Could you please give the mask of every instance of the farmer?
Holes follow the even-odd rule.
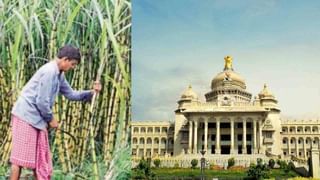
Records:
[[[67,99],[77,101],[90,101],[94,93],[101,91],[101,85],[99,82],[95,82],[92,90],[78,91],[74,91],[70,86],[65,77],[65,73],[71,69],[74,69],[81,59],[79,49],[66,45],[60,49],[56,59],[42,66],[33,76],[23,88],[18,99],[13,108],[12,113],[12,149],[10,159],[11,164],[12,162],[11,173],[11,180],[17,180],[20,176],[20,172],[22,167],[33,169],[35,178],[39,180],[45,179],[44,180],[50,179],[52,172],[52,164],[48,139],[48,134],[47,127],[58,128],[59,124],[53,115],[52,108],[56,97],[58,93],[63,94]]]

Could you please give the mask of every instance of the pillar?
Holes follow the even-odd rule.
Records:
[[[220,120],[217,119],[216,124],[216,141],[215,154],[219,154],[221,153],[220,142]]]
[[[188,153],[191,154],[193,152],[192,147],[192,135],[193,121],[189,121],[189,146]]]
[[[311,151],[311,164],[312,164],[310,168],[311,168],[312,176],[314,178],[320,178],[320,159],[319,161],[320,157],[320,150],[315,148],[312,148]]]
[[[242,147],[242,154],[247,154],[246,141],[246,120],[243,120],[243,132]]]
[[[230,154],[236,154],[234,147],[234,121],[235,120],[231,119],[231,124],[230,122],[231,129],[231,133],[230,131],[231,137],[231,143],[230,150]]]
[[[151,143],[151,157],[153,157],[154,148],[153,150],[154,146],[154,141],[155,140],[151,139],[152,143],[151,141],[152,145]]]
[[[304,158],[307,159],[306,146],[306,140],[307,139],[303,138],[304,146],[303,145],[304,151]]]
[[[296,149],[296,157],[300,156],[299,155],[298,141],[298,139],[294,139],[297,141],[295,141]]]
[[[144,140],[144,157],[147,157],[146,151],[146,147],[147,143],[145,137]]]
[[[160,157],[161,153],[161,137],[159,137],[159,142],[158,146],[159,144],[158,149],[158,153]]]
[[[196,154],[197,154],[197,130],[198,126],[197,128],[198,124],[198,123],[196,120],[194,123],[194,149],[193,153]]]
[[[262,123],[260,119],[259,122],[259,152],[260,154],[264,154],[266,152],[262,152],[264,151],[263,144],[262,128]]]
[[[289,136],[288,149],[288,156],[291,157],[291,138]]]
[[[204,121],[205,125],[204,129],[205,127],[204,132],[205,132],[204,135],[204,149],[206,152],[206,154],[208,150],[207,146],[208,148],[208,139],[207,141],[208,137],[208,122],[206,119],[205,122]]]
[[[169,135],[168,137],[169,131],[169,126],[167,127],[166,140],[166,155],[168,155],[169,143]]]
[[[251,151],[255,154],[257,154],[258,153],[257,148],[257,136],[256,132],[257,134],[256,120],[254,120],[253,123],[253,151]]]

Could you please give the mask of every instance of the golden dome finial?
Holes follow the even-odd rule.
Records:
[[[224,70],[233,70],[232,66],[232,62],[233,60],[232,56],[228,56],[230,55],[224,57],[225,63],[225,65]]]

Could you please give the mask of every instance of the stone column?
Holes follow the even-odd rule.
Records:
[[[188,153],[191,154],[193,152],[192,147],[192,135],[193,121],[190,120],[189,123],[189,146]]]
[[[306,140],[307,139],[303,138],[304,146],[303,145],[304,151],[304,158],[307,159],[306,146]]]
[[[246,141],[246,120],[243,120],[243,132],[242,147],[242,154],[247,154]]]
[[[288,149],[288,156],[291,157],[291,138],[289,136]]]
[[[137,146],[136,153],[136,157],[139,157],[139,148]]]
[[[152,142],[151,147],[151,158],[153,156],[154,148],[153,150],[154,146],[154,141],[155,140],[151,139],[151,144]]]
[[[320,157],[320,153],[319,149],[313,148],[311,150],[311,160],[312,168],[311,166],[312,177],[315,178],[320,178],[320,160],[319,162]]]
[[[256,124],[256,120],[253,120],[253,151],[251,151],[255,154],[257,154],[258,153],[257,148],[257,137],[256,133],[257,129]]]
[[[168,136],[166,140],[165,150],[166,156],[168,153],[168,147],[169,145],[168,140]]]
[[[216,141],[215,154],[221,154],[220,141],[220,120],[217,119],[216,124]]]
[[[196,120],[194,123],[194,149],[193,153],[196,154],[197,154],[197,133],[198,123]]]
[[[262,122],[263,121],[259,120],[259,152],[260,154],[264,154],[263,150],[264,150],[263,146],[263,142],[262,127]]]
[[[204,129],[205,127],[204,132],[205,132],[204,135],[204,149],[206,152],[206,154],[208,150],[207,146],[208,148],[208,139],[207,141],[208,137],[207,139],[208,135],[208,122],[206,119],[205,122],[204,121],[205,125]]]
[[[145,137],[144,140],[144,157],[147,157],[146,151],[146,147],[147,143]]]
[[[295,142],[296,148],[296,157],[300,156],[299,155],[298,141],[297,137]]]
[[[161,153],[161,135],[159,138],[159,142],[158,146],[159,144],[158,149],[158,153],[160,157]]]
[[[231,143],[230,150],[230,154],[236,154],[234,147],[234,121],[235,120],[231,119],[231,124],[230,122],[231,129],[231,133],[230,131],[231,135]]]

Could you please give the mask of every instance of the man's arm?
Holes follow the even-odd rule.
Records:
[[[65,78],[63,74],[63,76],[60,84],[60,90],[59,92],[64,95],[67,99],[75,101],[90,101],[93,95],[93,91],[92,90],[76,91],[73,90],[70,85]]]
[[[53,113],[51,108],[51,104],[50,100],[52,95],[53,79],[54,78],[53,73],[54,72],[47,72],[47,73],[42,75],[39,80],[39,83],[37,91],[38,91],[38,95],[36,98],[36,106],[38,109],[42,118],[47,122],[50,122],[53,118]]]

